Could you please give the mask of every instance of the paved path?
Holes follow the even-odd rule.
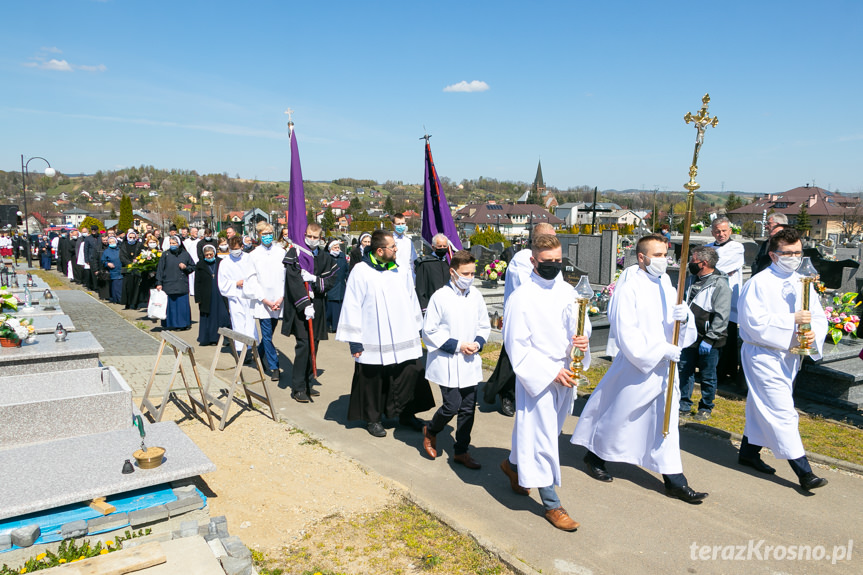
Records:
[[[729,441],[687,430],[681,433],[684,468],[693,488],[711,492],[704,505],[693,506],[665,497],[660,476],[623,463],[608,465],[616,480],[608,485],[594,481],[583,472],[583,449],[567,442],[577,419],[569,419],[560,442],[564,485],[558,490],[564,505],[583,526],[574,534],[554,530],[541,516],[542,508],[535,493],[528,497],[515,496],[497,466],[507,456],[513,420],[498,415],[493,406],[480,406],[474,429],[472,455],[484,465],[479,472],[451,464],[452,437],[440,434],[437,447],[445,454],[433,462],[422,456],[420,433],[388,425],[388,437],[373,439],[360,423],[345,421],[353,365],[346,345],[332,340],[323,343],[319,353],[321,396],[313,404],[296,404],[286,390],[294,342],[277,334],[283,372],[281,385],[275,393],[279,415],[382,475],[391,478],[443,518],[542,573],[655,573],[831,573],[859,575],[863,570],[863,477],[819,467],[816,471],[830,480],[830,485],[809,495],[798,489],[789,465],[766,454],[764,459],[778,469],[777,476],[764,478],[736,466],[736,448]],[[64,311],[86,330],[85,314],[98,340],[106,349],[105,363],[114,364],[139,391],[149,375],[157,342],[132,324],[146,320],[141,312],[122,312],[132,323],[124,324],[107,306],[61,292]],[[775,556],[789,553],[792,546],[814,546],[816,557],[823,550],[831,559],[797,561]],[[831,564],[835,547],[846,546],[852,539],[851,558]],[[216,348],[200,348],[199,362],[207,364]],[[198,332],[194,329],[178,334],[192,343]],[[731,553],[746,560],[721,559]]]

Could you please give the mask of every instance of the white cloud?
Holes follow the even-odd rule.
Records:
[[[63,53],[61,52],[63,51],[56,47],[42,47],[41,50],[42,52],[58,54]]]
[[[53,58],[47,60],[43,55],[38,55],[31,58],[31,61],[23,63],[22,66],[52,71],[70,72],[75,70],[79,70],[87,72],[104,72],[108,69],[104,64],[94,65],[75,65],[71,64],[65,59],[60,60]],[[43,48],[42,50],[48,52],[60,53],[60,50],[56,48]]]
[[[83,65],[75,66],[75,68],[85,71],[94,72],[103,72],[107,70],[107,66],[100,64],[95,66]]]
[[[47,70],[62,71],[72,71],[72,68],[69,63],[65,60],[50,59],[46,62],[42,62],[39,66],[39,68]]]
[[[454,84],[446,86],[443,90],[445,92],[482,92],[487,90],[490,88],[487,82],[475,80],[470,82],[464,81]]]

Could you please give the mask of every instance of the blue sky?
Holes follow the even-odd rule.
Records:
[[[863,119],[856,101],[863,91],[862,1],[675,2],[415,1],[378,2],[30,0],[4,4],[4,31],[0,39],[0,170],[20,170],[20,155],[46,157],[57,169],[71,174],[143,164],[266,179],[288,180],[290,156],[284,109],[293,108],[305,179],[320,180],[348,177],[421,182],[423,174],[423,126],[429,131],[438,172],[454,180],[479,177],[531,181],[541,157],[546,183],[562,188],[587,184],[601,189],[650,188],[680,190],[686,181],[696,131],[682,122],[684,113],[697,111],[705,91],[711,94],[710,112],[721,120],[706,136],[699,163],[701,189],[779,192],[808,183],[843,192],[863,192]],[[461,82],[487,90],[446,91]]]

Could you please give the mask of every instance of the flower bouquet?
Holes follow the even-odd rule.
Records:
[[[157,249],[152,250],[144,249],[140,253],[127,267],[127,269],[143,272],[148,272],[155,271],[162,253],[162,252]]]
[[[31,336],[35,331],[32,325],[32,319],[22,319],[16,318],[8,314],[0,314],[0,341],[3,341],[3,347],[17,347],[21,345],[21,342]]]
[[[502,260],[497,259],[485,266],[484,270],[480,277],[483,280],[495,282],[502,277],[508,265]]]
[[[0,288],[0,311],[4,310],[9,309],[13,311],[17,311],[18,305],[21,301],[17,297],[16,295],[9,292],[7,288],[3,287],[4,288]]]
[[[844,335],[849,335],[854,339],[858,338],[856,334],[860,319],[854,312],[856,308],[860,305],[860,302],[854,303],[857,294],[853,292],[835,295],[833,299],[833,306],[829,306],[824,309],[828,320],[828,335],[832,340],[834,345],[839,343]]]

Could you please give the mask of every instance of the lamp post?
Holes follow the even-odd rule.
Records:
[[[31,157],[25,163],[24,155],[21,155],[22,169],[22,183],[24,206],[24,217],[26,238],[27,250],[27,258],[28,268],[32,266],[32,260],[29,229],[27,201],[27,181],[28,169],[30,161],[37,159],[44,161],[48,166],[43,173],[48,177],[53,178],[56,174],[56,170],[52,168],[48,160],[42,157]]]

